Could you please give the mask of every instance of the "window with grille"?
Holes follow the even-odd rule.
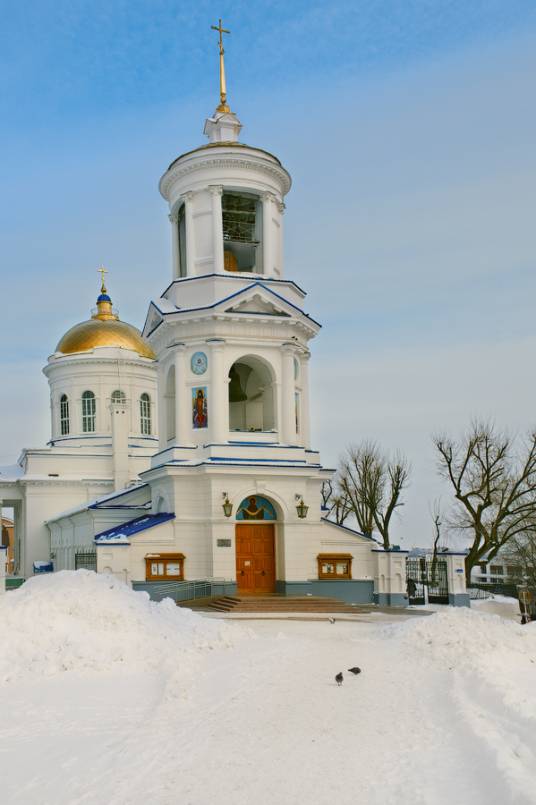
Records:
[[[222,195],[222,216],[224,251],[224,263],[226,271],[240,271],[262,273],[262,248],[260,248],[262,227],[262,205],[257,197],[251,194],[242,194],[225,191]]]
[[[82,395],[82,431],[86,433],[95,431],[96,421],[96,402],[94,393],[90,391],[85,391]]]
[[[60,399],[60,427],[61,435],[65,435],[69,434],[70,430],[69,411],[69,403],[67,395],[63,394]]]
[[[111,398],[111,402],[114,404],[125,404],[126,402],[126,396],[124,392],[120,390],[116,390],[112,393]]]
[[[144,393],[140,396],[140,427],[142,435],[151,435],[151,403],[149,395],[150,394]]]

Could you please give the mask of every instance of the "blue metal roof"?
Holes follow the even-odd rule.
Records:
[[[174,513],[159,513],[142,516],[119,525],[95,535],[94,540],[95,544],[108,544],[112,543],[121,544],[129,544],[128,538],[140,532],[161,524],[176,517]]]

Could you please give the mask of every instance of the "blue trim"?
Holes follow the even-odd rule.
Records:
[[[397,550],[389,549],[390,550],[382,549],[372,549],[372,552],[384,553],[389,554],[407,554],[410,552],[407,550],[403,550],[395,549]],[[374,541],[378,542],[377,540]]]
[[[322,517],[321,520],[326,522],[331,525],[361,537],[372,541],[377,543],[377,540],[372,537],[365,534],[356,530],[329,520],[328,517]],[[326,509],[322,507],[322,510],[326,510]]]
[[[101,504],[105,504],[109,501],[114,500],[118,498],[149,486],[150,485],[146,482],[140,484],[124,490],[109,495],[104,498],[99,498],[93,503],[88,506],[88,508],[95,509],[100,508]]]
[[[243,464],[241,466],[256,467],[265,467],[268,462],[270,466],[292,469],[315,469],[326,470],[321,464],[308,464],[304,462],[296,462],[289,460],[288,464],[282,463],[282,460],[275,459],[271,460],[253,459],[232,459],[222,458],[214,462],[213,466],[240,466],[242,462],[256,462]],[[152,467],[140,473],[140,477],[166,466],[181,465],[187,469],[195,469],[204,466],[211,466],[211,460],[201,461],[194,464],[188,464],[186,460],[177,460],[175,459]],[[267,463],[259,463],[263,461]],[[331,472],[335,470],[327,470]]]
[[[321,328],[321,324],[315,320],[296,305],[266,286],[262,282],[256,281],[249,285],[218,301],[210,305],[187,308],[177,308],[176,312],[166,313],[160,309],[153,299],[151,303],[162,317],[170,316],[174,316],[185,313],[194,313],[206,310],[211,310],[217,308],[225,303],[242,295],[257,287],[261,288],[295,310],[318,327]],[[157,326],[147,333],[145,337],[151,336],[161,322]],[[142,332],[145,332],[146,325],[149,314],[148,313]]]
[[[256,458],[256,459],[240,457],[212,457],[207,460],[210,462],[218,462],[227,461],[248,463],[252,462],[263,463],[272,463],[276,462],[280,464],[286,464],[286,463],[307,465],[306,464],[305,460],[281,459]]]
[[[144,515],[122,524],[106,530],[95,535],[94,542],[104,544],[113,544],[115,538],[128,537],[161,524],[175,518],[175,513],[159,513],[152,515]]]
[[[243,275],[237,276],[233,276],[228,273],[217,273],[213,273],[190,277],[177,278],[172,281],[162,293],[162,297],[167,298],[165,295],[172,287],[176,283],[182,283],[214,277],[218,277],[228,280],[236,281],[244,279]],[[278,283],[295,287],[304,299],[307,294],[295,281],[271,278],[267,278],[263,282],[272,283]]]

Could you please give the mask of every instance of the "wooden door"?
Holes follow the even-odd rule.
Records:
[[[246,594],[263,594],[275,592],[275,566],[274,525],[236,524],[236,564],[238,593]]]

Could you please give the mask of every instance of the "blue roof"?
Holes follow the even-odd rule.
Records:
[[[108,544],[112,543],[121,544],[129,544],[129,537],[148,529],[161,524],[176,517],[174,513],[159,513],[142,516],[119,525],[95,535],[94,540],[95,544]]]

